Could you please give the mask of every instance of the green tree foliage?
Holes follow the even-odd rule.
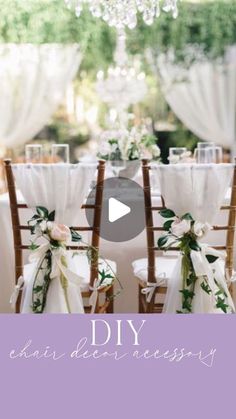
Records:
[[[98,68],[105,67],[112,61],[112,56],[115,43],[115,31],[99,19],[94,19],[89,12],[84,11],[80,18],[76,17],[73,11],[67,9],[63,0],[0,0],[0,42],[12,42],[21,43],[25,42],[38,43],[50,43],[54,42],[63,43],[79,42],[82,48],[86,52],[82,68],[96,71]],[[146,48],[153,48],[156,52],[165,51],[173,47],[179,60],[183,59],[185,48],[189,43],[194,43],[202,46],[207,55],[214,58],[221,56],[226,46],[236,43],[236,0],[216,0],[199,3],[180,2],[178,19],[174,20],[170,15],[163,12],[151,27],[144,24],[141,18],[136,30],[128,31],[128,44],[131,54],[144,53]]]

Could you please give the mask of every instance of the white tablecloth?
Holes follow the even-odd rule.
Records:
[[[125,313],[138,311],[138,295],[137,282],[134,280],[131,262],[139,258],[146,257],[146,232],[144,231],[132,240],[121,243],[115,243],[101,240],[101,252],[102,256],[114,261],[117,263],[117,272],[124,288],[122,294],[117,297],[115,301],[115,312]],[[14,257],[13,242],[11,222],[8,195],[5,194],[0,196],[0,281],[1,285],[0,300],[0,312],[11,313],[9,301],[14,285]],[[225,232],[216,231],[209,234],[206,241],[210,244],[222,244],[222,239],[224,238]],[[228,211],[220,211],[216,220],[216,224],[223,225],[227,222]],[[22,220],[25,224],[32,214],[31,209],[21,210]],[[160,205],[160,196],[155,195],[153,198],[153,205]],[[229,203],[230,192],[229,190],[225,199],[225,204]],[[25,256],[25,262],[27,259],[27,252],[24,252]],[[154,216],[159,218],[159,215]]]

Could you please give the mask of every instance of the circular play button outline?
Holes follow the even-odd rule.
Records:
[[[144,190],[139,184],[132,180],[124,177],[112,177],[104,180],[102,211],[101,221],[100,236],[104,239],[111,242],[123,242],[131,240],[140,234],[144,230],[145,226]],[[96,185],[91,191],[87,198],[86,205],[89,206],[93,205],[95,201],[96,189]],[[94,211],[90,208],[86,208],[86,216],[89,226],[93,226]]]

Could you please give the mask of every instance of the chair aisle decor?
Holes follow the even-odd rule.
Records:
[[[236,195],[236,167],[230,164],[213,164],[205,165],[193,164],[163,165],[155,166],[143,159],[142,164],[145,204],[147,244],[148,259],[140,259],[133,263],[134,273],[139,281],[139,311],[150,313],[154,312],[179,313],[230,313],[236,311],[228,288],[232,289],[231,283],[234,278],[233,265],[233,252],[235,225]],[[159,180],[162,196],[162,205],[158,207],[152,206],[150,175],[151,169]],[[211,247],[202,241],[211,229],[213,233],[219,230],[226,233],[225,242],[221,245]],[[224,211],[228,211],[228,225],[212,225],[216,214],[220,208]],[[221,205],[233,177],[230,205]],[[153,214],[157,210],[164,221],[164,225],[154,226]],[[155,257],[155,252],[161,250],[168,253]],[[162,233],[155,244],[155,232]],[[171,257],[169,251],[175,256]]]
[[[11,160],[5,160],[6,175],[9,193],[14,241],[15,259],[15,276],[16,284],[12,299],[16,313],[56,313],[113,312],[113,283],[115,279],[115,263],[99,258],[100,229],[103,193],[103,185],[105,170],[105,162],[100,160],[98,164],[88,164],[80,163],[76,165],[66,164],[19,164],[11,165]],[[81,208],[97,169],[96,191],[94,203],[88,206],[94,214],[92,227],[78,227],[81,214]],[[26,225],[21,225],[20,218],[20,211],[27,208],[35,209],[35,213]],[[15,181],[17,186],[23,194],[26,204],[19,204],[17,200]],[[23,244],[22,231],[27,231],[32,234],[29,244]],[[23,251],[30,250],[29,264],[23,265]],[[91,235],[91,245],[83,241],[80,232]]]

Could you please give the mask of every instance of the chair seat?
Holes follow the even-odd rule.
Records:
[[[157,279],[157,284],[164,287],[167,287],[168,281],[171,277],[174,268],[177,261],[177,257],[156,257],[155,260],[156,275]],[[133,262],[132,264],[135,277],[139,279],[143,284],[143,286],[146,286],[148,274],[148,258],[142,258],[144,259],[139,259]],[[225,267],[225,261],[220,259],[218,262],[223,274]]]
[[[167,283],[169,279],[170,278],[174,268],[177,261],[177,258],[169,257],[156,257],[155,259],[156,277],[158,285],[165,287],[167,287]],[[132,263],[134,275],[143,283],[143,287],[147,283],[148,277],[148,260],[147,258],[143,258],[135,261]]]
[[[89,292],[90,274],[90,267],[87,255],[83,253],[69,257],[68,268],[79,276],[83,278],[81,286],[81,292]],[[105,261],[99,258],[99,270],[105,270],[106,272],[111,274],[116,273],[116,263],[107,259],[105,263]],[[30,278],[32,271],[35,267],[35,263],[33,263],[24,265],[24,278]]]
[[[90,267],[88,259],[86,255],[83,253],[76,255],[71,258],[69,267],[72,271],[76,273],[84,279],[81,285],[81,292],[85,292],[89,291],[90,273]],[[102,271],[103,269],[108,273],[112,275],[116,274],[116,263],[107,259],[103,260],[104,259],[99,259],[99,270]]]

